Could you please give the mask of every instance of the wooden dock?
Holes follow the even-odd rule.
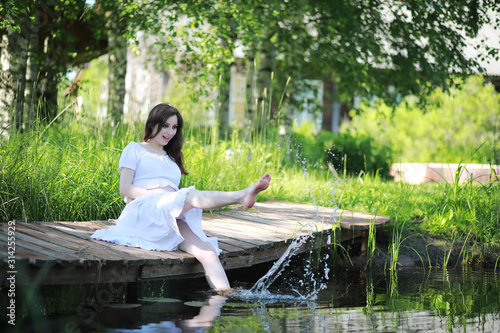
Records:
[[[111,221],[15,223],[15,257],[16,283],[61,284],[135,282],[142,279],[181,278],[199,276],[203,274],[202,268],[195,258],[181,251],[149,251],[90,239],[90,235],[97,229],[106,228],[116,222]],[[388,216],[375,216],[368,214],[300,204],[274,201],[257,203],[251,210],[235,207],[234,209],[215,213],[205,213],[203,219],[203,228],[208,236],[218,237],[220,247],[223,251],[220,256],[222,263],[226,270],[242,268],[279,259],[294,238],[311,234],[316,235],[307,246],[303,246],[302,251],[327,245],[329,241],[356,242],[360,244],[362,253],[366,248],[367,233],[371,224],[378,227],[388,224],[390,220]],[[0,251],[1,259],[0,284],[6,286],[9,269],[8,262],[9,257],[8,240],[8,223],[0,223]]]

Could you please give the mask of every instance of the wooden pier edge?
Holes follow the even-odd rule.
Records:
[[[155,279],[176,279],[203,276],[202,265],[191,255],[178,251],[149,251],[90,239],[90,235],[97,229],[111,226],[115,221],[16,223],[16,251],[15,256],[16,284],[41,284],[51,285],[97,283],[134,283],[140,280]],[[380,227],[390,223],[389,217],[307,205],[275,201],[259,202],[250,210],[239,208],[214,213],[205,213],[203,217],[203,227],[208,236],[218,237],[220,247],[223,251],[220,256],[221,262],[227,271],[274,261],[280,258],[294,238],[310,234],[317,236],[310,238],[297,252],[323,247],[334,242],[351,242],[356,241],[361,243],[361,252],[365,251],[369,226]],[[0,285],[7,285],[10,270],[7,265],[9,257],[7,223],[0,223],[0,252],[1,258]]]

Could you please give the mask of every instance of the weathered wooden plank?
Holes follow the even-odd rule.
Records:
[[[83,264],[95,265],[94,261],[113,262],[117,264],[129,264],[130,261],[139,260],[138,264],[144,263],[144,259],[137,256],[129,257],[127,249],[121,249],[115,250],[108,246],[101,246],[100,242],[92,240],[87,237],[76,237],[74,234],[62,232],[56,228],[51,228],[52,223],[45,223],[30,223],[29,226],[21,226],[19,229],[26,232],[28,228],[31,234],[43,238],[43,242],[50,246],[53,244],[58,244],[67,248],[67,251],[76,253],[79,257],[84,258],[87,262]],[[76,265],[81,264],[81,260],[77,261],[71,261],[67,263],[68,265],[72,264]],[[42,233],[44,229],[46,232]]]
[[[223,228],[217,227],[211,225],[205,224],[203,226],[207,232],[216,236],[219,237],[219,235],[227,235],[233,238],[240,239],[238,240],[244,241],[255,246],[265,245],[267,243],[264,241],[256,238],[252,238],[251,239],[252,235],[245,231],[240,229],[229,226]]]
[[[41,254],[29,248],[26,248],[16,243],[15,252],[16,264],[24,262],[27,262],[34,265],[38,265],[45,262],[50,261],[53,266],[57,263],[50,257]],[[0,234],[0,246],[2,254],[2,262],[7,263],[9,257],[8,253],[7,242],[7,238],[4,234]]]
[[[289,215],[281,214],[271,211],[265,211],[258,208],[252,212],[239,210],[237,211],[223,211],[219,214],[222,216],[229,216],[238,219],[244,219],[256,223],[260,226],[268,226],[281,227],[285,226],[290,228],[291,227],[305,221],[314,221],[313,219],[305,218],[295,218]]]
[[[319,222],[333,222],[331,216],[335,218],[336,221],[340,222],[341,227],[351,229],[368,229],[371,223],[375,223],[375,225],[380,226],[388,224],[390,220],[388,216],[381,215],[375,216],[369,213],[355,212],[347,210],[310,206],[310,205],[290,203],[274,201],[269,201],[267,202],[257,203],[255,209],[262,213],[265,213],[266,218],[273,218],[273,211],[276,216],[295,216]],[[221,212],[221,214],[226,214],[226,212]]]
[[[239,253],[241,254],[246,252],[249,251],[245,248],[240,247],[234,244],[234,242],[229,243],[227,237],[217,237],[218,241],[219,248],[223,251],[221,255],[227,256],[228,253]]]
[[[90,235],[97,229],[106,228],[116,223],[113,219],[108,221],[17,223],[16,238],[16,265],[25,268],[27,279],[42,279],[43,283],[54,284],[117,281],[116,272],[120,269],[124,270],[120,282],[135,282],[139,278],[174,278],[203,275],[203,269],[194,257],[181,251],[151,251],[104,242],[90,239]],[[204,213],[202,225],[208,236],[216,236],[223,251],[220,257],[225,269],[236,269],[278,259],[289,245],[292,239],[301,235],[316,234],[299,251],[314,248],[323,247],[335,241],[345,242],[357,239],[359,243],[366,239],[366,231],[373,223],[376,227],[389,223],[388,217],[328,208],[320,208],[308,205],[273,201],[275,202],[257,203],[252,209],[237,208],[212,214]],[[7,248],[7,224],[0,223],[0,252],[4,267],[8,257]],[[6,283],[4,277],[0,276],[2,285]]]
[[[118,252],[125,252],[135,257],[150,260],[161,260],[163,264],[169,264],[188,259],[189,261],[193,256],[180,251],[153,251],[120,245],[113,243],[90,239],[90,235],[94,233],[98,229],[106,228],[115,224],[115,220],[111,220],[102,222],[100,221],[72,222],[63,222],[64,227],[58,226],[59,222],[48,226],[80,237],[86,241],[90,241],[94,244],[100,244],[107,249],[112,249]],[[69,231],[72,229],[81,231],[76,233]],[[81,236],[82,233],[87,236]],[[148,264],[152,264],[150,261]]]
[[[244,224],[246,225],[251,224],[256,225],[257,222],[258,227],[271,231],[276,235],[278,235],[284,239],[288,239],[307,234],[323,230],[330,230],[336,226],[325,223],[318,223],[311,219],[308,221],[304,221],[301,223],[293,221],[284,221],[283,218],[279,221],[274,221],[273,226],[267,227],[265,226],[266,220],[269,214],[264,215],[266,218],[259,214],[261,207],[259,206],[255,211],[259,210],[256,215],[250,214],[246,210],[242,215],[242,210],[237,210],[229,212],[227,211],[222,212],[224,221],[227,221],[226,216],[231,216],[235,218],[239,217],[240,218],[237,223],[240,225]],[[279,215],[274,215],[276,220],[278,219]]]
[[[62,222],[62,226],[57,223],[44,223],[43,227],[47,227],[59,232],[61,232],[79,239],[90,246],[99,248],[104,253],[108,253],[113,256],[121,254],[122,258],[125,257],[124,262],[128,264],[155,264],[156,259],[161,261],[156,264],[169,264],[192,258],[191,255],[178,251],[150,251],[137,248],[129,247],[107,242],[92,240],[89,237],[95,230],[102,227],[101,224],[94,222]],[[142,258],[144,262],[137,262],[138,258]],[[113,221],[105,226],[114,225]],[[132,257],[127,257],[128,254]]]
[[[273,224],[267,223],[269,221],[263,217],[228,212],[224,212],[224,221],[234,221],[235,224],[245,227],[258,229],[273,233],[277,237],[286,239],[308,234],[310,230],[315,232],[317,226],[320,231],[326,227],[331,229],[331,226],[322,226],[317,224],[304,222],[304,223],[297,222],[290,220],[282,220],[278,222],[276,220]],[[232,218],[230,219],[226,218],[226,216]]]
[[[332,208],[315,206],[303,204],[290,203],[275,201],[270,201],[268,202],[260,202],[255,205],[253,209],[268,214],[275,212],[276,213],[283,216],[298,219],[306,219],[316,221],[321,221],[328,220],[331,215],[335,215],[336,210]]]
[[[73,251],[66,251],[67,249],[57,245],[49,246],[42,240],[38,238],[22,232],[16,232],[16,248],[23,248],[35,251],[43,256],[51,258],[57,262],[63,265],[67,265],[73,261],[80,261],[82,262],[86,259],[81,258]],[[0,227],[3,232],[5,228],[4,225],[6,224],[2,224]],[[6,233],[2,233],[2,237],[6,235]]]
[[[90,235],[96,230],[90,226],[96,225],[94,223],[82,222],[78,223],[74,222],[66,222],[63,226],[59,226],[58,223],[51,223],[47,225],[48,228],[52,228],[56,230],[79,238],[83,241],[88,243],[91,246],[97,246],[105,252],[110,251],[126,257],[128,263],[134,262],[139,259],[146,260],[160,260],[165,263],[181,260],[187,255],[184,253],[161,251],[150,251],[137,248],[124,246],[112,243],[90,239]],[[73,224],[69,227],[67,223]],[[82,231],[73,231],[78,229]]]
[[[267,229],[280,230],[293,233],[301,229],[301,225],[305,222],[311,222],[309,221],[299,221],[296,219],[291,219],[285,216],[272,218],[271,213],[267,214],[259,214],[260,212],[253,213],[237,211],[232,212],[228,211],[224,211],[219,218],[222,221],[228,221],[228,216],[232,221],[236,221],[236,223],[248,225],[248,221],[252,225],[258,228],[263,228]]]
[[[109,221],[96,221],[74,222],[57,222],[57,225],[63,225],[68,228],[74,229],[76,231],[80,231],[84,234],[89,235],[89,236],[95,232],[95,230],[106,228],[107,228],[116,224],[116,221],[112,220],[107,220]]]
[[[246,237],[248,238],[250,234],[253,239],[252,241],[258,240],[262,244],[272,241],[279,241],[284,240],[282,236],[276,234],[273,229],[269,228],[260,227],[250,223],[242,223],[242,221],[230,218],[226,220],[226,224],[223,228],[223,232],[225,233],[229,231],[234,233],[240,235],[240,238]],[[203,226],[207,231],[211,231],[212,226],[204,224]]]
[[[253,246],[248,248],[243,252],[248,253],[252,252],[258,249],[262,249],[272,247],[276,243],[282,242],[285,240],[277,238],[275,239],[271,239],[265,235],[258,235],[254,234],[253,237],[269,238],[267,239],[256,239],[252,240],[248,239],[245,241],[252,241]],[[242,230],[229,230],[225,229],[224,234],[212,233],[219,238],[224,240],[225,235],[229,236],[232,238],[244,237],[248,237],[249,232]],[[228,242],[232,242],[234,245],[234,240],[228,240]]]
[[[124,246],[112,243],[90,239],[89,237],[75,237],[60,230],[53,228],[58,232],[63,233],[78,245],[80,250],[102,260],[115,262],[120,261],[124,265],[136,265],[160,263],[165,263],[174,260],[182,260],[185,254],[180,254],[174,255],[169,252],[149,251],[137,248]]]
[[[45,223],[16,223],[16,231],[29,234],[40,239],[40,243],[47,243],[47,247],[51,244],[58,245],[65,249],[69,252],[73,252],[77,254],[81,253],[84,258],[90,260],[106,260],[117,261],[117,256],[123,252],[117,251],[110,251],[102,252],[91,246],[91,243],[87,240],[58,232],[54,232],[50,229],[43,225]],[[123,264],[124,260],[122,256],[119,261]]]
[[[250,226],[267,230],[277,231],[281,231],[285,233],[296,234],[301,229],[305,221],[292,220],[282,216],[280,219],[268,219],[266,215],[251,214],[247,213],[243,214],[239,212],[222,212],[217,218],[213,218],[213,222],[220,223],[223,227],[228,223],[237,225]]]

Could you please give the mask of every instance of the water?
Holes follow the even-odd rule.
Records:
[[[270,269],[270,265],[263,265],[242,271],[229,272],[229,277],[235,287],[234,291],[226,295],[218,295],[208,292],[203,278],[183,281],[149,281],[140,283],[139,301],[127,302],[123,291],[116,286],[104,285],[96,286],[92,285],[53,287],[42,287],[38,290],[19,292],[29,301],[18,308],[16,327],[11,327],[2,321],[1,332],[221,332],[456,332],[500,332],[500,274],[490,270],[478,271],[458,269],[443,270],[439,269],[427,270],[420,268],[410,268],[399,271],[396,276],[375,268],[367,273],[361,268],[335,266],[331,271],[328,283],[312,297],[305,297],[308,287],[298,288],[297,281],[306,276],[302,264],[310,255],[306,254],[295,257],[275,280],[263,290],[251,291],[258,279]],[[300,290],[291,290],[291,285]]]
[[[205,278],[177,281],[144,281],[139,284],[139,300],[128,301],[125,286],[117,284],[56,286],[19,286],[17,294],[21,298],[16,307],[16,326],[12,327],[2,320],[0,332],[231,332],[500,332],[500,273],[486,270],[476,271],[464,269],[431,270],[420,268],[406,268],[393,274],[375,267],[366,272],[363,267],[341,266],[333,250],[316,250],[297,255],[298,250],[310,240],[314,226],[306,225],[311,235],[297,238],[278,261],[271,265],[261,265],[228,273],[228,277],[235,289],[223,295],[208,292]],[[2,290],[2,309],[6,303]]]

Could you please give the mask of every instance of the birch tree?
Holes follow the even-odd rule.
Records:
[[[0,65],[0,112],[3,128],[11,127],[17,130],[21,130],[24,113],[24,96],[27,55],[29,42],[30,28],[30,22],[25,13],[29,12],[29,3],[26,1],[20,1],[15,6],[10,2],[6,3],[12,6],[2,14],[5,14],[3,21],[5,28],[0,35],[2,39],[1,44]]]
[[[121,1],[116,1],[110,5],[108,40],[108,62],[109,66],[108,87],[108,113],[112,121],[116,124],[121,123],[123,118],[125,95],[126,91],[125,86],[125,81],[127,69],[127,40],[124,35],[127,28],[126,18],[122,14],[125,8]]]
[[[48,122],[52,121],[58,112],[57,98],[59,78],[66,73],[69,68],[83,64],[105,52],[107,44],[105,40],[104,14],[95,9],[91,10],[83,0],[50,0],[42,2],[34,0],[6,0],[0,7],[1,64],[0,73],[0,113],[3,117],[2,126],[12,123],[11,129],[19,131],[33,122],[35,113],[39,120]]]

